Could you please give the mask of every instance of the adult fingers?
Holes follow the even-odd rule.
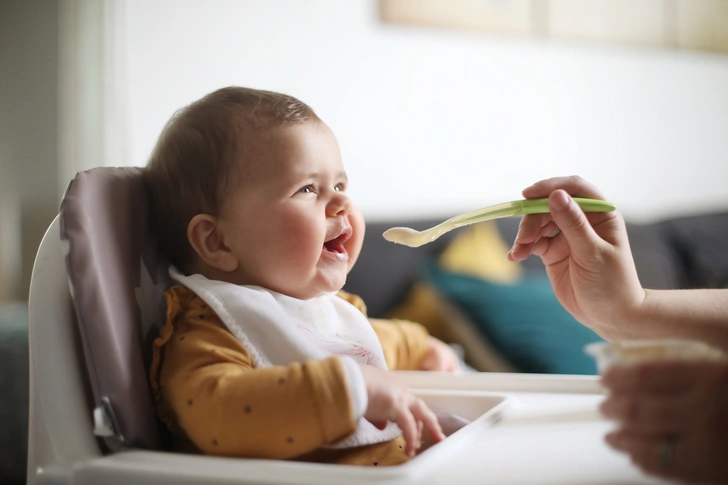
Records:
[[[542,237],[550,235],[555,232],[556,226],[551,218],[551,214],[533,214],[524,216],[520,221],[518,231],[512,248],[509,252],[508,257],[511,261],[519,262],[527,258],[533,252],[533,245]]]
[[[541,228],[539,238],[531,245],[530,250],[531,253],[538,256],[544,257],[543,262],[548,265],[561,260],[568,256],[568,248],[564,246],[557,247],[557,252],[553,252],[554,245],[553,247],[554,238],[558,236],[561,232],[555,222],[551,221],[546,225]],[[549,254],[548,258],[544,258],[548,250]]]
[[[630,433],[620,430],[606,435],[605,440],[612,448],[628,454],[634,464],[646,472],[657,475],[666,476],[673,476],[675,471],[681,469],[679,448],[680,442],[671,437],[647,437]]]
[[[550,213],[546,213],[542,214],[532,214],[523,216],[520,221],[517,235],[515,241],[521,244],[526,244],[531,243],[540,237],[543,227],[549,224],[552,219]]]
[[[581,208],[575,203],[567,193],[562,190],[557,190],[550,195],[549,200],[550,214],[523,217],[514,245],[508,255],[509,261],[520,262],[532,254],[544,257],[549,252],[548,258],[543,261],[548,265],[560,261],[571,254],[578,258],[593,258],[596,247],[603,244],[602,239],[597,234]],[[562,232],[568,244],[561,244],[554,247],[558,250],[552,254],[551,249],[552,237]],[[527,222],[526,217],[534,217]]]
[[[598,236],[586,217],[582,210],[564,190],[557,190],[549,196],[549,208],[554,221],[568,242],[571,250],[591,257],[594,253],[594,248],[602,244],[602,239]]]
[[[542,226],[539,232],[539,238],[551,238],[555,237],[560,233],[560,229],[554,221],[549,221],[546,225]]]
[[[690,388],[696,381],[696,376],[705,373],[707,363],[678,361],[661,361],[657,362],[648,362],[630,365],[618,365],[609,369],[602,378],[602,385],[613,393],[648,394],[673,394]]]
[[[604,199],[604,197],[596,187],[585,180],[578,176],[570,176],[568,177],[557,177],[539,181],[522,191],[523,196],[530,199],[548,197],[555,191],[560,189],[575,197],[583,197],[599,199]],[[523,217],[519,226],[518,241],[525,244],[532,242],[536,239],[535,235],[538,230],[551,220],[551,214],[536,214]]]
[[[601,413],[608,418],[618,421],[623,428],[637,434],[658,437],[681,432],[691,424],[685,422],[685,415],[690,415],[691,409],[685,409],[685,405],[683,400],[673,396],[658,397],[650,396],[635,398],[628,396],[620,396],[610,395],[600,406]]]
[[[525,198],[538,198],[547,197],[556,190],[561,189],[575,197],[584,197],[588,198],[605,199],[601,193],[595,186],[578,176],[569,176],[567,177],[556,177],[539,181],[523,190],[522,193]]]

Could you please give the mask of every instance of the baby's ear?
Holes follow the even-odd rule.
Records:
[[[204,263],[218,270],[225,272],[231,272],[237,269],[239,265],[239,261],[232,251],[224,243],[223,237],[217,225],[217,220],[212,216],[208,214],[198,214],[192,218],[188,225],[187,232],[188,240],[195,251]]]

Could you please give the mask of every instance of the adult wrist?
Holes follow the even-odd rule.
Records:
[[[617,320],[618,324],[617,330],[620,339],[633,339],[650,337],[655,332],[650,327],[654,325],[649,308],[651,293],[655,291],[641,288],[639,293],[626,304],[619,309]]]

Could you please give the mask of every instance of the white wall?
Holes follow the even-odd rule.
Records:
[[[126,70],[131,165],[144,165],[160,130],[174,110],[219,87],[235,84],[287,92],[312,105],[338,136],[356,200],[367,218],[383,220],[406,216],[444,216],[519,197],[522,188],[543,177],[577,173],[596,183],[631,219],[647,221],[670,215],[728,208],[728,56],[711,54],[509,39],[379,24],[374,0],[274,0],[127,0],[121,35],[126,56],[118,58]]]

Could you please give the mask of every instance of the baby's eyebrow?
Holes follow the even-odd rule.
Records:
[[[321,178],[321,172],[301,172],[297,174],[297,179],[317,179]],[[334,178],[337,180],[342,180],[348,183],[348,177],[345,171],[341,171],[336,174]]]

